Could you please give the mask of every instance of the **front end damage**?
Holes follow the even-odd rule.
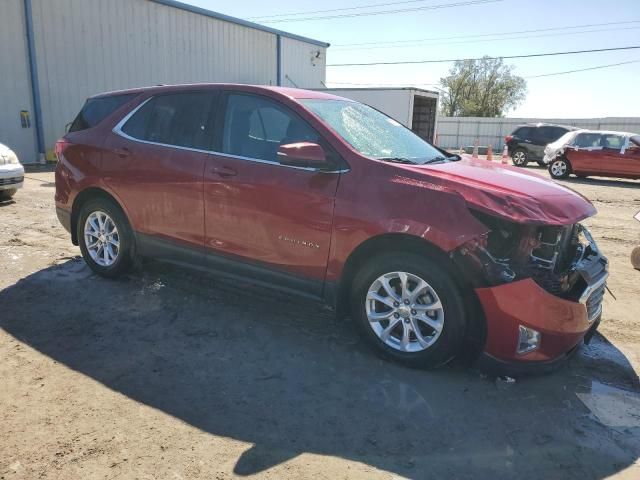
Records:
[[[554,362],[573,350],[582,339],[589,340],[600,319],[608,272],[608,260],[602,255],[587,229],[579,223],[563,226],[519,224],[480,212],[473,212],[477,219],[489,228],[489,233],[466,243],[452,253],[452,258],[470,278],[484,311],[487,325],[485,348],[485,355],[499,362],[529,364]]]

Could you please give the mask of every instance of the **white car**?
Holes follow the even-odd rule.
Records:
[[[8,200],[16,193],[17,189],[23,187],[24,175],[24,169],[15,153],[8,147],[0,143],[0,201]]]

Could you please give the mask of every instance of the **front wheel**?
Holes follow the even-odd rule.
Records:
[[[449,274],[438,264],[421,255],[399,253],[381,255],[370,260],[357,274],[353,282],[351,296],[351,314],[370,345],[380,354],[412,367],[433,368],[444,364],[454,358],[463,342],[466,325],[465,311],[461,293]]]
[[[88,201],[82,208],[77,223],[77,236],[82,255],[90,268],[96,273],[104,277],[113,278],[125,273],[131,266],[133,254],[133,234],[125,215],[115,203],[107,199],[100,198]]]
[[[564,179],[568,177],[571,172],[571,167],[568,161],[564,158],[558,158],[549,163],[549,172],[552,178],[557,179]]]

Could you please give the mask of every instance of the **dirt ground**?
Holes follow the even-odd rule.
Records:
[[[640,223],[631,218],[640,208],[640,182],[586,179],[563,182],[592,200],[600,213],[586,222],[611,262],[610,288],[618,298],[606,297],[600,334],[560,371],[550,375],[517,379],[515,383],[489,378],[459,363],[429,372],[408,369],[377,359],[363,344],[349,322],[339,321],[323,309],[271,291],[150,263],[123,280],[109,281],[91,274],[57,220],[53,200],[53,173],[28,173],[25,186],[12,201],[0,205],[0,479],[223,479],[239,477],[339,479],[441,478],[462,479],[569,479],[640,478],[640,271],[633,270],[628,259],[633,246],[640,245]]]

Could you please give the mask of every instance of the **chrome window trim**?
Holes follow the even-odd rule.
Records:
[[[246,157],[212,150],[207,150],[148,141],[136,138],[129,135],[122,131],[122,128],[135,113],[156,96],[151,96],[137,106],[117,123],[112,130],[113,133],[131,141],[146,144],[159,146],[181,150],[190,151],[214,155],[264,164],[318,173],[331,174],[336,174],[347,173],[351,169],[329,170],[325,170],[309,167],[303,167],[287,165],[267,160],[250,157]]]

